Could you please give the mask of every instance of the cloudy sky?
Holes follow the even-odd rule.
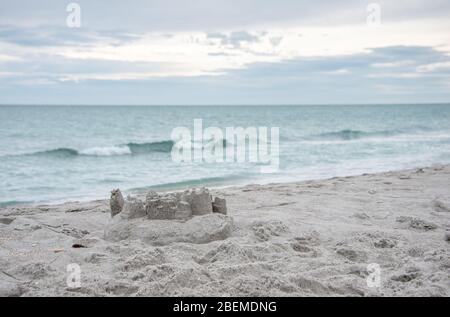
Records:
[[[74,1],[52,0],[0,0],[0,104],[122,104],[126,105],[213,104],[330,104],[415,103],[450,102],[450,0],[391,0],[377,1],[355,0],[338,1],[268,0],[129,0],[82,0]],[[81,9],[81,28],[67,26],[67,5],[75,1]]]

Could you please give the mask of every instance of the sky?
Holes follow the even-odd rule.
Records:
[[[75,1],[53,0],[0,0],[0,104],[67,105],[170,105],[317,104],[439,103],[450,102],[450,0],[387,0],[383,1],[351,0],[337,1],[269,0],[129,0],[81,0]]]

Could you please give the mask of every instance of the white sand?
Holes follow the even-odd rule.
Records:
[[[228,214],[234,219],[230,238],[201,244],[181,242],[175,238],[157,246],[138,240],[104,241],[104,230],[110,219],[109,206],[107,200],[87,203],[71,203],[55,206],[8,208],[0,210],[0,296],[46,296],[50,295],[71,296],[175,296],[315,296],[450,296],[450,242],[446,241],[447,232],[450,228],[450,165],[423,169],[289,184],[259,185],[216,190],[212,193],[227,198]],[[81,287],[67,287],[67,264],[76,263],[81,267]],[[369,288],[367,284],[367,265],[377,263],[381,269],[381,286]],[[74,243],[82,244],[87,248],[71,248]]]

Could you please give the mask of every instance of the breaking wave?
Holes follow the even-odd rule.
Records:
[[[173,141],[168,140],[166,141],[143,143],[129,143],[124,145],[101,147],[94,147],[81,150],[78,150],[70,148],[60,148],[37,152],[25,155],[32,156],[57,157],[64,158],[82,156],[111,156],[134,155],[154,153],[170,153],[174,144]]]
[[[34,156],[67,158],[81,156],[90,156],[103,157],[112,156],[135,155],[139,155],[155,153],[170,153],[175,144],[172,140],[167,140],[163,141],[142,143],[129,143],[117,146],[95,147],[79,150],[71,148],[59,148],[36,152],[29,154],[23,154],[26,156]],[[202,147],[202,144],[192,143],[193,148]],[[226,141],[223,139],[223,145],[226,146]]]
[[[367,138],[380,137],[388,137],[397,135],[403,132],[396,130],[389,131],[391,130],[369,132],[357,130],[341,130],[335,132],[323,133],[312,137],[311,139],[318,140],[351,140]]]

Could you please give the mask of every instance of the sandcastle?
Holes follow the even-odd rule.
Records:
[[[226,200],[218,197],[213,201],[210,193],[207,188],[202,188],[198,189],[194,188],[183,192],[160,194],[154,191],[149,191],[145,197],[145,201],[129,196],[125,202],[119,189],[116,189],[111,192],[110,207],[111,205],[111,216],[114,217],[120,213],[129,219],[146,217],[149,219],[168,220],[181,219],[187,219],[193,216],[205,215],[213,213],[227,214]]]
[[[205,243],[216,240],[226,239],[231,233],[232,220],[227,214],[226,200],[218,197],[213,200],[209,190],[205,188],[194,188],[183,192],[167,193],[158,193],[150,190],[145,196],[145,200],[129,196],[125,201],[119,189],[112,190],[110,202],[112,219],[105,230],[105,239],[112,241],[118,241],[128,239],[138,239],[156,245],[162,245],[174,242]]]

